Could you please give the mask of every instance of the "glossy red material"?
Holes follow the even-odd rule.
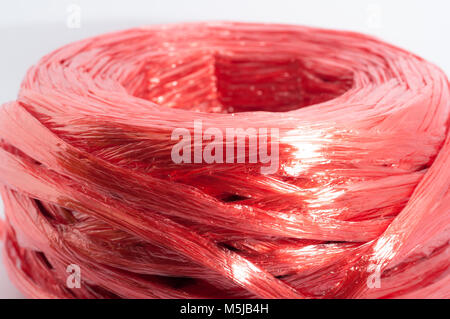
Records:
[[[28,71],[17,99],[0,108],[0,182],[7,220],[0,222],[0,234],[4,243],[4,259],[13,282],[29,297],[43,298],[449,298],[450,180],[449,83],[443,71],[413,54],[366,35],[296,26],[234,23],[196,23],[139,28],[95,37],[65,46],[44,57]],[[279,171],[267,175],[261,174],[258,163],[175,164],[171,157],[171,134],[176,127],[194,131],[194,120],[201,120],[204,128],[279,128]],[[81,288],[67,286],[67,266],[75,264],[81,268]],[[380,285],[371,285],[371,281],[378,272]]]

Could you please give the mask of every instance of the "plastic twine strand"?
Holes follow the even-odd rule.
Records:
[[[0,224],[6,266],[13,281],[28,296],[38,298],[390,298],[450,298],[449,259],[450,183],[449,84],[445,74],[433,65],[408,52],[365,35],[297,26],[232,23],[196,23],[139,28],[100,36],[70,44],[47,55],[28,71],[16,100],[0,108],[0,182],[6,217]],[[203,134],[210,128],[223,132],[228,128],[279,129],[279,163],[277,171],[264,175],[260,169],[268,164],[248,160],[258,152],[247,146],[242,164],[234,154],[234,163],[174,163],[171,152],[178,141],[171,138],[175,129],[195,130],[195,121],[201,121]],[[69,265],[76,265],[81,270],[79,287],[68,286]]]

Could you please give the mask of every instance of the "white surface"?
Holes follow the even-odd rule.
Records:
[[[151,1],[147,0],[39,0],[14,0],[0,3],[0,104],[15,99],[21,81],[28,67],[37,61],[40,57],[64,44],[99,33],[147,24],[186,21],[213,20],[227,20],[300,24],[357,31],[371,34],[411,51],[440,66],[446,73],[450,75],[449,44],[450,20],[448,16],[450,1],[444,0],[373,0],[369,1],[357,0],[320,0],[292,1],[234,0],[221,1],[203,0],[178,1],[172,0]],[[2,264],[0,264],[0,298],[16,298],[21,296],[8,280]],[[80,14],[80,28],[69,28],[77,25],[73,19],[74,9]],[[0,207],[0,217],[4,209]]]

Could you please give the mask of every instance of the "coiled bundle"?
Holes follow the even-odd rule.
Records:
[[[450,185],[449,82],[437,67],[408,52],[364,35],[296,26],[231,23],[194,23],[133,29],[92,38],[66,46],[44,57],[30,69],[24,80],[18,98],[0,109],[0,177],[7,221],[0,225],[4,246],[4,257],[12,280],[27,296],[41,298],[336,298],[450,297],[449,257]],[[203,128],[279,128],[279,169],[271,174],[261,174],[262,164],[245,161],[229,163],[174,163],[170,154],[176,142],[170,136],[177,127],[194,131],[194,120],[202,121]],[[67,266],[76,264],[81,270],[81,287],[67,287]],[[378,271],[381,285],[372,288],[367,281]]]

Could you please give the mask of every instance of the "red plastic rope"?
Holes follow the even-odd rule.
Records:
[[[348,298],[449,298],[450,181],[449,84],[445,74],[433,65],[408,52],[365,35],[295,26],[233,23],[198,23],[140,28],[100,36],[65,46],[46,56],[28,71],[17,100],[0,108],[0,181],[6,216],[2,231],[5,261],[12,280],[27,296],[41,298],[327,298],[331,297]],[[274,173],[261,173],[265,163],[248,161],[256,152],[246,146],[247,154],[239,162],[237,148],[230,162],[175,163],[171,152],[178,141],[171,138],[174,131],[182,128],[194,136],[195,122],[201,122],[203,135],[210,127],[225,133],[226,128],[254,128],[261,138],[260,129],[278,129],[279,165]],[[74,285],[73,271],[78,271],[79,285]],[[195,153],[194,140],[187,148]]]

